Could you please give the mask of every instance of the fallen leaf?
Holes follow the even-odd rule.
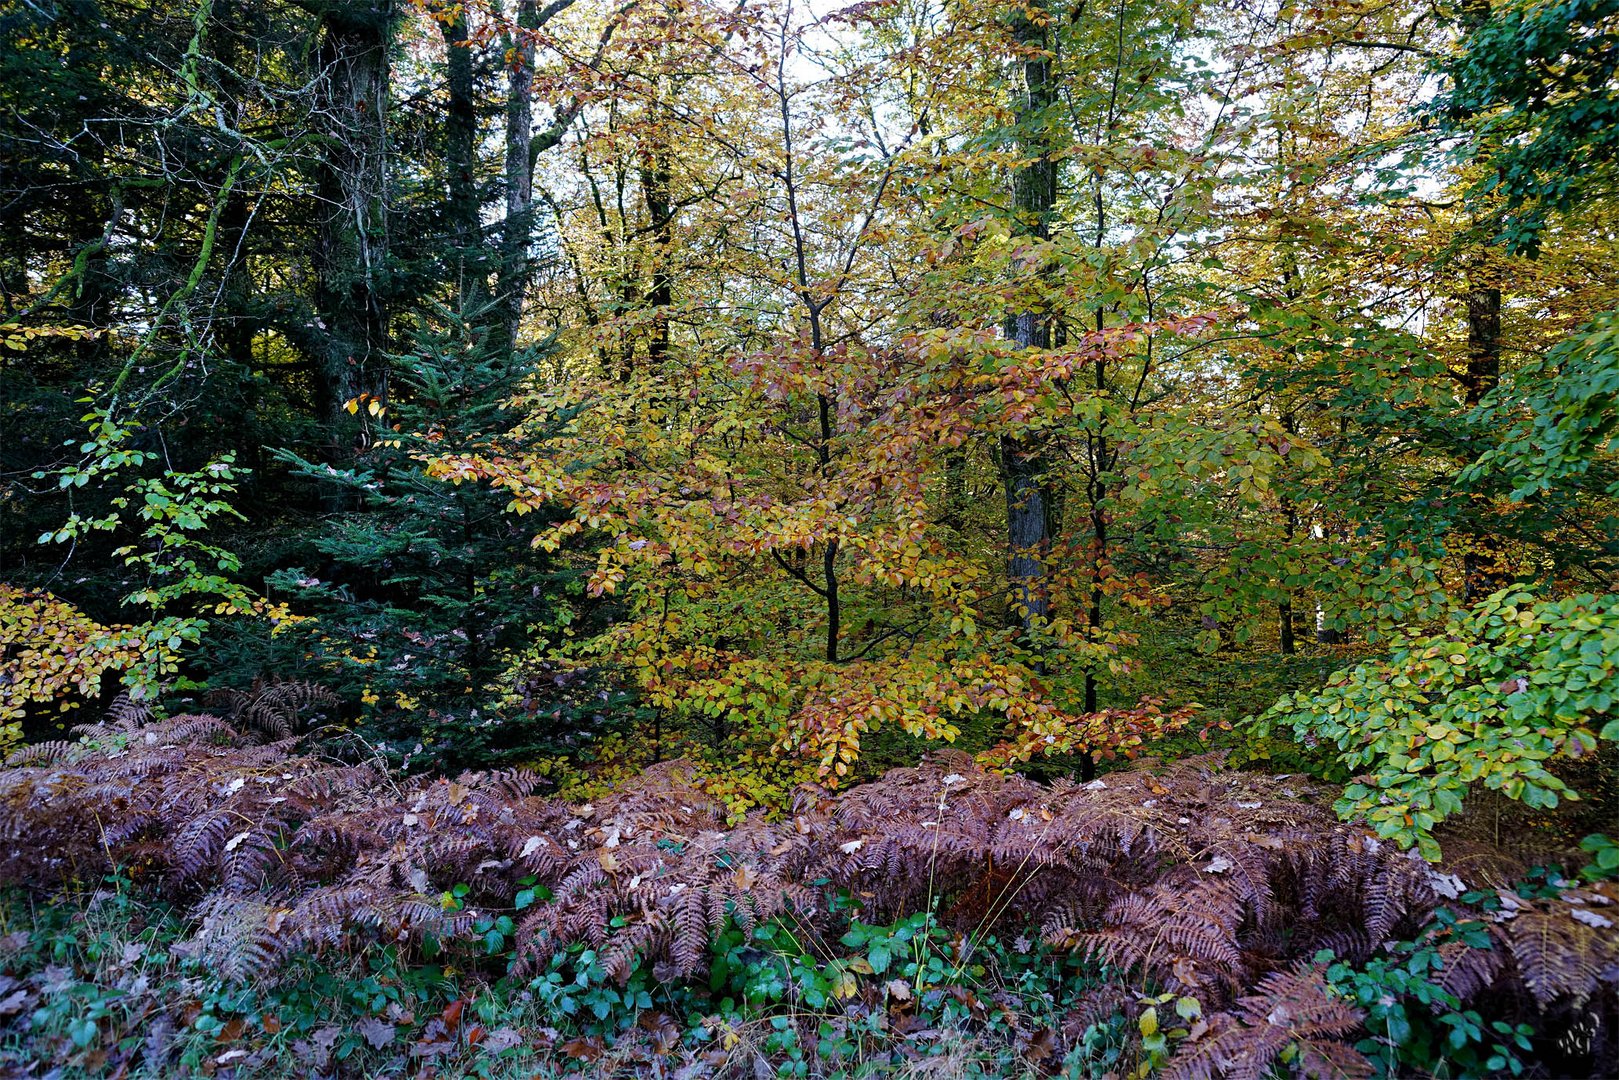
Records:
[[[482,1040],[480,1044],[485,1053],[497,1054],[524,1044],[523,1036],[511,1027],[501,1027],[487,1033]]]
[[[562,1052],[577,1060],[594,1062],[603,1056],[605,1050],[601,1039],[598,1035],[587,1037],[578,1037],[562,1044],[560,1048]]]
[[[380,1049],[394,1041],[397,1031],[394,1025],[377,1017],[369,1017],[361,1020],[355,1025],[355,1029],[373,1049]]]

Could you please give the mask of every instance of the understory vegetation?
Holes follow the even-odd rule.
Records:
[[[988,771],[954,751],[836,795],[807,787],[773,820],[758,811],[738,821],[696,784],[693,765],[667,762],[588,804],[543,796],[532,772],[485,772],[400,784],[379,766],[336,764],[303,754],[282,723],[297,712],[287,688],[244,704],[232,723],[201,714],[156,721],[129,705],[72,744],[44,744],[20,755],[3,779],[7,898],[3,1005],[16,1033],[3,1050],[19,1067],[45,1053],[67,1070],[165,1076],[169,1070],[509,1076],[573,1072],[684,1075],[1086,1075],[1259,1076],[1280,1068],[1321,1076],[1521,1074],[1526,1060],[1555,1074],[1593,1072],[1613,1055],[1619,887],[1598,863],[1585,882],[1520,866],[1514,885],[1466,890],[1461,879],[1337,819],[1313,781],[1226,769],[1212,757],[1046,785]]]
[[[1205,1080],[1619,1076],[1619,0],[0,0],[0,1074],[33,1077],[1046,1077]]]

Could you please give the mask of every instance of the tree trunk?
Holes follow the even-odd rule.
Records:
[[[1484,396],[1498,385],[1500,374],[1501,296],[1499,288],[1472,289],[1466,296],[1468,328],[1468,349],[1465,369],[1462,377],[1466,406],[1472,407],[1480,403]]]
[[[1050,599],[1046,576],[1046,561],[1050,548],[1048,464],[1035,439],[1008,435],[1002,437],[1001,456],[1007,506],[1008,577],[1014,614],[1026,631],[1050,615]],[[1045,131],[1046,113],[1055,98],[1042,6],[1032,4],[1028,12],[1015,16],[1014,37],[1021,50],[1023,89],[1017,117],[1019,146],[1026,161],[1013,175],[1013,204],[1015,227],[1022,235],[1044,240],[1049,236],[1049,218],[1055,202],[1056,170]],[[1049,349],[1051,344],[1049,318],[1044,311],[1031,310],[1017,313],[1007,327],[1008,336],[1022,348]]]
[[[532,109],[535,44],[530,32],[539,20],[536,0],[518,0],[517,18],[518,34],[512,43],[506,111],[505,172],[505,217],[502,228],[499,273],[499,319],[507,350],[515,349],[529,277],[529,251],[532,239],[533,214]]]
[[[1471,409],[1498,385],[1500,377],[1501,295],[1499,288],[1481,287],[1470,290],[1466,296],[1468,335],[1465,367],[1461,375],[1465,405]],[[1503,568],[1498,537],[1475,527],[1473,534],[1466,538],[1467,548],[1463,556],[1463,598],[1465,603],[1475,603],[1504,586],[1509,577]]]
[[[1281,584],[1282,598],[1278,601],[1279,646],[1282,655],[1293,655],[1296,649],[1293,594],[1290,586],[1284,580]],[[1280,499],[1283,515],[1284,551],[1292,553],[1298,525],[1297,509],[1284,487]],[[1293,413],[1287,412],[1281,416],[1281,427],[1290,435],[1296,435],[1296,423]]]
[[[1333,645],[1340,644],[1344,641],[1342,632],[1329,626],[1325,607],[1319,599],[1315,601],[1313,626],[1316,643]],[[1310,525],[1311,536],[1318,541],[1323,541],[1327,535],[1322,523],[1316,522]]]
[[[476,184],[476,119],[472,56],[465,5],[458,4],[451,8],[452,18],[439,24],[446,48],[446,85],[448,100],[444,129],[444,150],[447,185],[446,220],[450,230],[453,253],[449,270],[461,299],[476,302],[486,294],[486,261],[482,255],[479,199]]]
[[[387,328],[386,264],[388,249],[387,185],[387,122],[389,91],[389,49],[393,20],[391,0],[369,4],[335,5],[326,12],[317,54],[320,118],[325,127],[326,155],[319,172],[317,200],[320,216],[313,262],[316,275],[315,306],[324,330],[324,353],[320,358],[318,404],[328,431],[328,459],[337,462],[350,460],[359,447],[360,431],[344,404],[363,393],[380,395],[385,392]]]
[[[641,181],[653,246],[649,282],[643,299],[653,317],[647,343],[648,370],[657,373],[669,352],[669,310],[673,301],[673,287],[670,263],[673,241],[673,211],[671,189],[671,169],[667,144],[661,138],[642,150]]]

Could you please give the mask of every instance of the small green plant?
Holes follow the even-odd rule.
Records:
[[[38,544],[77,545],[102,532],[128,540],[111,551],[127,571],[122,606],[144,611],[144,622],[108,630],[96,648],[116,647],[117,658],[107,665],[121,670],[122,683],[135,700],[153,697],[160,686],[176,679],[181,650],[196,645],[219,617],[260,615],[279,620],[286,615],[234,578],[242,568],[238,555],[206,537],[224,519],[247,520],[231,503],[243,474],[232,451],[220,454],[193,470],[175,468],[159,453],[136,446],[143,425],[135,414],[115,416],[109,407],[96,406],[82,419],[89,427],[84,441],[70,440],[81,460],[51,472],[35,471],[34,479],[54,478],[70,500],[83,491],[101,498],[100,514],[72,508],[66,521],[38,536]],[[76,613],[60,607],[51,626],[38,629],[67,643],[76,640],[68,624]],[[49,653],[29,658],[29,664],[54,663]]]
[[[1611,837],[1600,833],[1586,836],[1580,843],[1580,848],[1591,856],[1591,861],[1580,869],[1580,874],[1585,880],[1593,882],[1619,877],[1619,845]]]
[[[1530,594],[1508,590],[1494,594],[1471,610],[1454,613],[1439,634],[1398,636],[1387,659],[1365,663],[1334,676],[1320,693],[1284,696],[1254,724],[1261,736],[1283,728],[1308,745],[1334,743],[1341,763],[1357,776],[1334,806],[1344,818],[1363,817],[1377,833],[1436,861],[1441,853],[1433,829],[1461,808],[1468,788],[1477,783],[1540,810],[1580,797],[1552,769],[1557,761],[1593,754],[1601,741],[1619,741],[1619,719],[1612,715],[1619,698],[1619,597],[1576,596],[1557,601],[1538,601]]]
[[[1521,1075],[1525,1066],[1517,1051],[1530,1051],[1532,1027],[1484,1018],[1477,1010],[1461,1008],[1461,1003],[1440,981],[1444,963],[1441,946],[1456,941],[1470,948],[1491,948],[1491,940],[1482,922],[1460,919],[1442,907],[1422,938],[1389,946],[1390,956],[1372,959],[1360,968],[1336,959],[1330,949],[1317,954],[1316,961],[1325,965],[1328,984],[1365,1012],[1367,1036],[1355,1047],[1378,1067],[1380,1075],[1391,1077],[1419,1074],[1455,1080],[1467,1080],[1506,1073]]]
[[[1140,1035],[1141,1061],[1133,1076],[1144,1077],[1161,1068],[1173,1053],[1173,1046],[1190,1035],[1193,1026],[1202,1016],[1202,1005],[1196,998],[1167,993],[1142,998],[1144,1007],[1137,1018],[1137,1028]]]

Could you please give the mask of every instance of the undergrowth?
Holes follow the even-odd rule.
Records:
[[[1303,778],[1232,771],[1211,757],[1051,784],[989,772],[951,752],[837,794],[802,785],[778,820],[755,811],[740,820],[680,762],[661,763],[587,804],[539,796],[542,777],[515,771],[400,781],[381,769],[312,756],[281,710],[245,699],[232,715],[154,719],[128,707],[75,742],[28,747],[0,775],[0,867],[7,893],[0,1042],[13,1064],[52,1061],[60,1075],[787,1076],[945,1075],[1462,1077],[1597,1074],[1615,1061],[1619,897],[1599,838],[1583,851],[1587,866],[1547,870],[1520,885],[1429,864],[1332,815],[1322,788]]]

